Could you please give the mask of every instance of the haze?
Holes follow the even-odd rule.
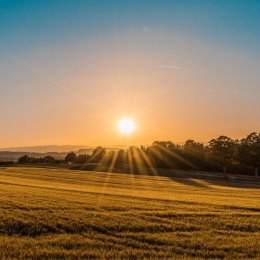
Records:
[[[169,140],[180,142],[190,138],[203,142],[223,134],[238,138],[260,129],[260,49],[260,1],[98,1],[80,1],[54,0],[39,1],[9,0],[0,2],[0,130],[1,134],[0,147],[35,145],[72,145],[76,144],[89,145],[146,144],[156,140]],[[133,118],[137,128],[132,135],[121,136],[117,130],[117,121],[125,117]]]

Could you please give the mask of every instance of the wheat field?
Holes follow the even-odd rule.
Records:
[[[10,167],[1,167],[0,172],[0,259],[7,259],[260,259],[260,188],[256,185],[245,185],[228,182],[220,183],[208,180],[113,173],[92,172],[50,168]]]

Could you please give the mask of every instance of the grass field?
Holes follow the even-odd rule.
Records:
[[[260,259],[260,189],[256,186],[232,184],[228,182],[219,184],[212,181],[194,179],[94,172],[73,171],[62,169],[34,168],[0,168],[0,259],[90,259],[149,259]]]

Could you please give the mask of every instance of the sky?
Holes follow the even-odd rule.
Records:
[[[40,145],[128,145],[149,144],[156,140],[171,140],[175,142],[182,142],[189,139],[205,142],[220,135],[227,135],[233,138],[241,138],[254,131],[260,131],[260,1],[256,0],[184,0],[180,1],[168,0],[153,1],[121,0],[0,0],[0,147],[8,147]],[[119,133],[116,127],[118,120],[125,117],[132,118],[137,126],[133,134],[125,136]]]

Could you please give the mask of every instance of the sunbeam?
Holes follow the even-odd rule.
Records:
[[[196,165],[183,158],[174,152],[167,149],[162,145],[158,144],[157,145],[158,147],[168,154],[184,163],[189,166],[196,169],[197,167]]]

